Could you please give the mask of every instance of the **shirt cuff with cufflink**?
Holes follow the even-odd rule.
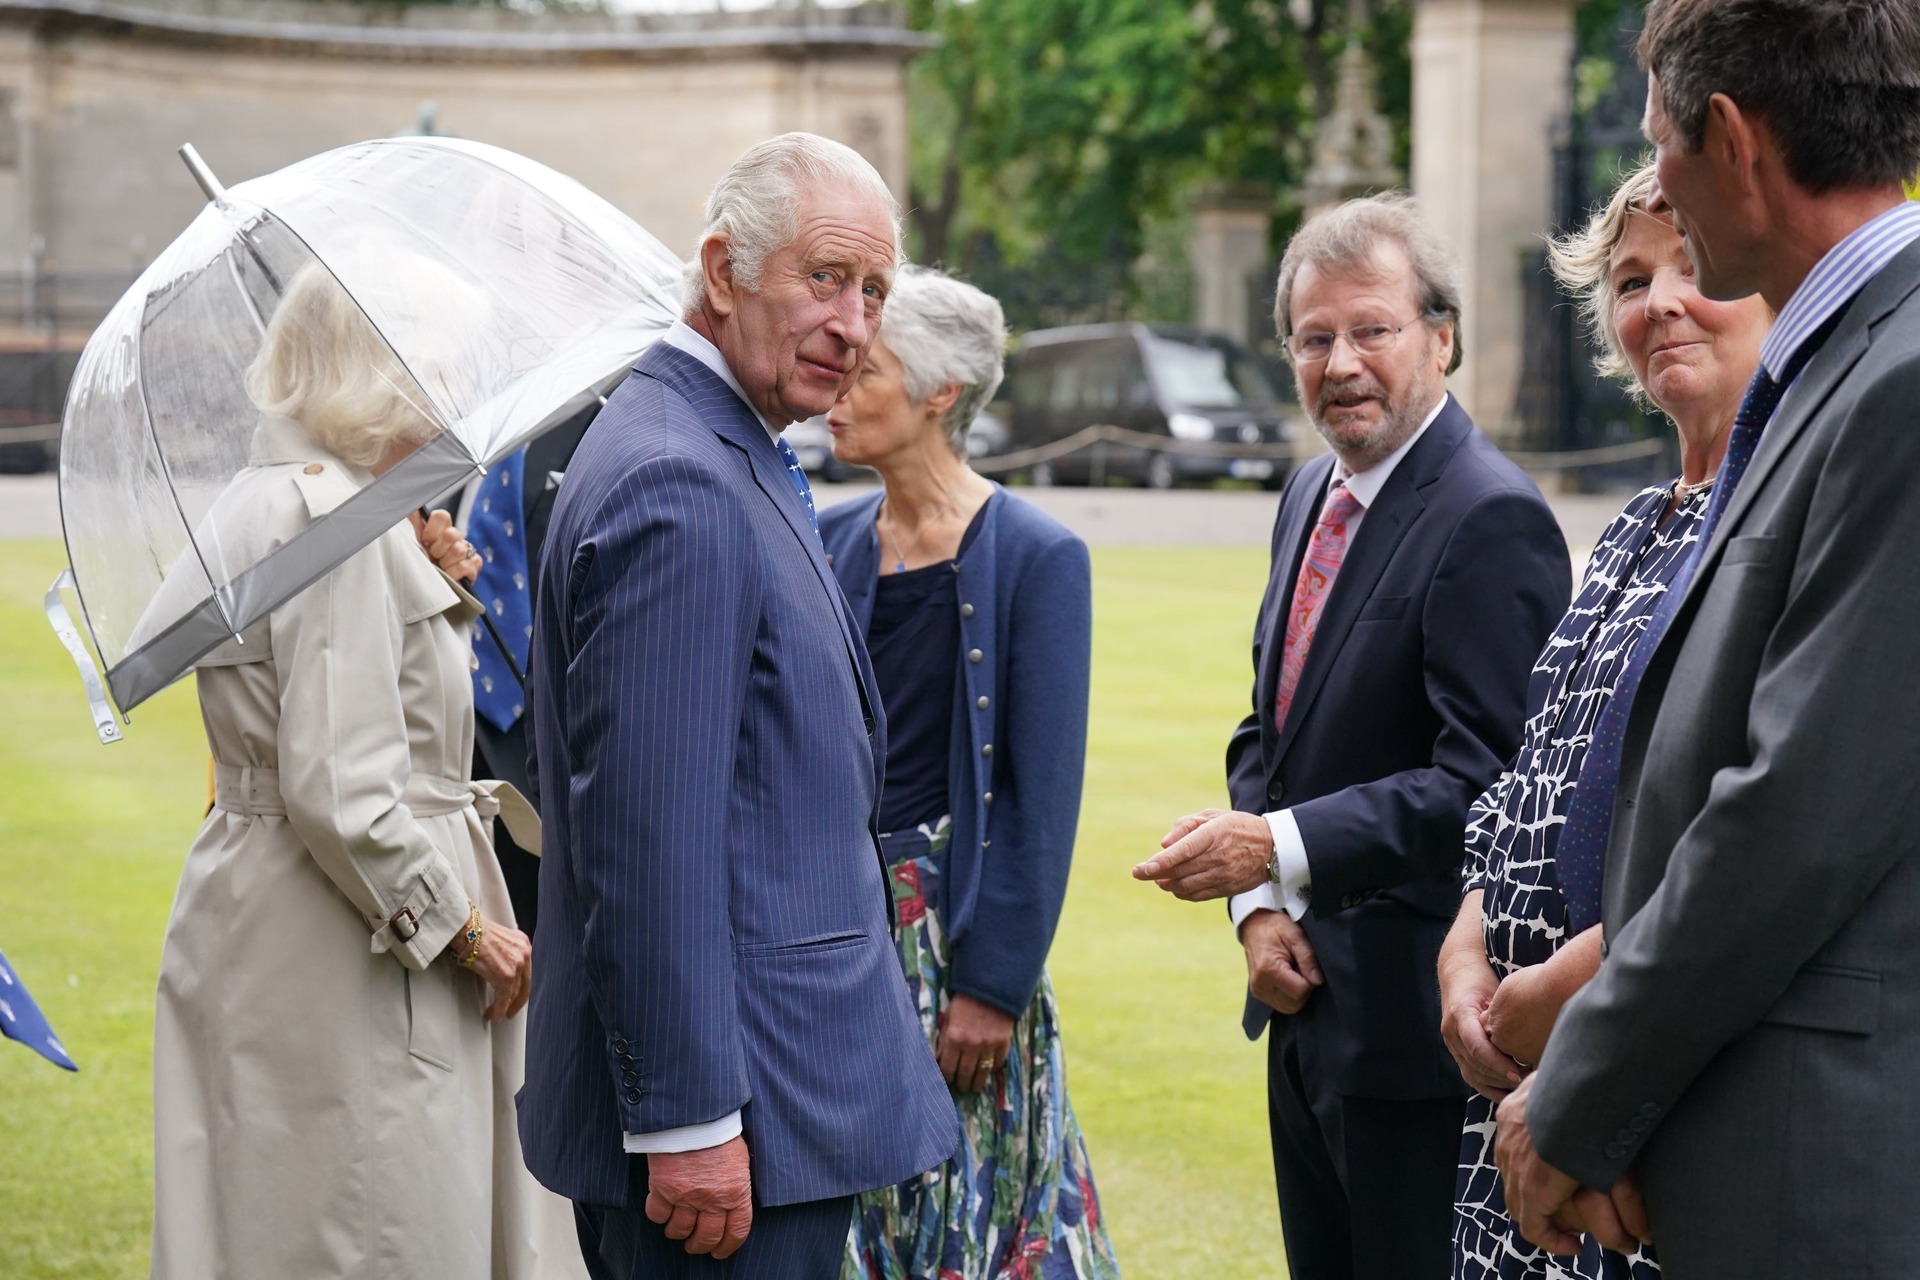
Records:
[[[1279,810],[1265,815],[1273,838],[1275,862],[1280,877],[1230,898],[1230,914],[1235,930],[1257,910],[1281,910],[1297,922],[1307,913],[1311,900],[1311,872],[1302,836],[1290,810]]]

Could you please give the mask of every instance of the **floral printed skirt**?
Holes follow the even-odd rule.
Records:
[[[1067,1099],[1057,1008],[1045,974],[1032,1002],[1015,1026],[1007,1063],[993,1074],[989,1090],[954,1095],[962,1130],[960,1148],[948,1163],[908,1182],[859,1197],[841,1280],[1117,1280],[1119,1272],[1100,1211],[1083,1137]],[[930,1044],[937,1043],[938,1020],[950,1000],[947,975],[952,952],[935,909],[951,831],[949,818],[882,839],[890,865],[904,973]]]

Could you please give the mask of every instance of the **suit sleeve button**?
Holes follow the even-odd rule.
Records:
[[[631,1070],[635,1065],[635,1061],[630,1054],[623,1053],[618,1056],[618,1064],[624,1070]]]
[[[1627,1154],[1627,1148],[1618,1142],[1609,1144],[1603,1151],[1609,1160],[1618,1160],[1624,1158]]]
[[[628,1088],[624,1095],[626,1101],[630,1104],[637,1105],[641,1100],[642,1095],[637,1088]]]
[[[612,1041],[612,1046],[616,1054],[626,1054],[629,1050],[629,1045],[627,1041],[622,1038],[617,1037]]]
[[[632,1071],[623,1072],[622,1081],[623,1085],[630,1087],[638,1085],[638,1076]]]

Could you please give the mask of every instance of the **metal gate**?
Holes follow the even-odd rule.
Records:
[[[1526,430],[1528,448],[1550,451],[1588,450],[1652,439],[1669,441],[1669,451],[1650,459],[1582,470],[1583,487],[1638,483],[1671,471],[1678,464],[1671,428],[1663,416],[1640,410],[1619,384],[1598,376],[1592,363],[1599,350],[1580,323],[1575,306],[1550,275],[1544,247],[1528,253],[1522,264],[1525,349],[1516,414]],[[1555,140],[1555,235],[1583,226],[1594,208],[1609,199],[1620,178],[1638,165],[1648,146],[1640,130],[1647,80],[1632,51],[1643,21],[1639,0],[1622,0],[1614,23],[1595,49],[1577,50],[1569,71],[1573,108]]]

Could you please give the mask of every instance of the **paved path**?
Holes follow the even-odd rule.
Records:
[[[1184,545],[1269,545],[1278,495],[1254,491],[1179,490],[1161,493],[1140,489],[1022,488],[1018,494],[1042,507],[1094,546]],[[1625,495],[1557,495],[1549,499],[1576,559],[1583,560],[1625,500]],[[821,509],[870,490],[858,485],[821,485],[815,490]]]
[[[1182,490],[1164,493],[1130,489],[1022,488],[1020,494],[1054,515],[1094,546],[1187,545],[1267,545],[1278,498],[1270,493],[1246,491]],[[0,538],[59,537],[60,527],[56,486],[52,474],[32,476],[0,475]],[[1625,499],[1620,495],[1560,495],[1550,499],[1576,557],[1582,559]],[[822,508],[868,491],[857,485],[820,485],[815,493]]]

